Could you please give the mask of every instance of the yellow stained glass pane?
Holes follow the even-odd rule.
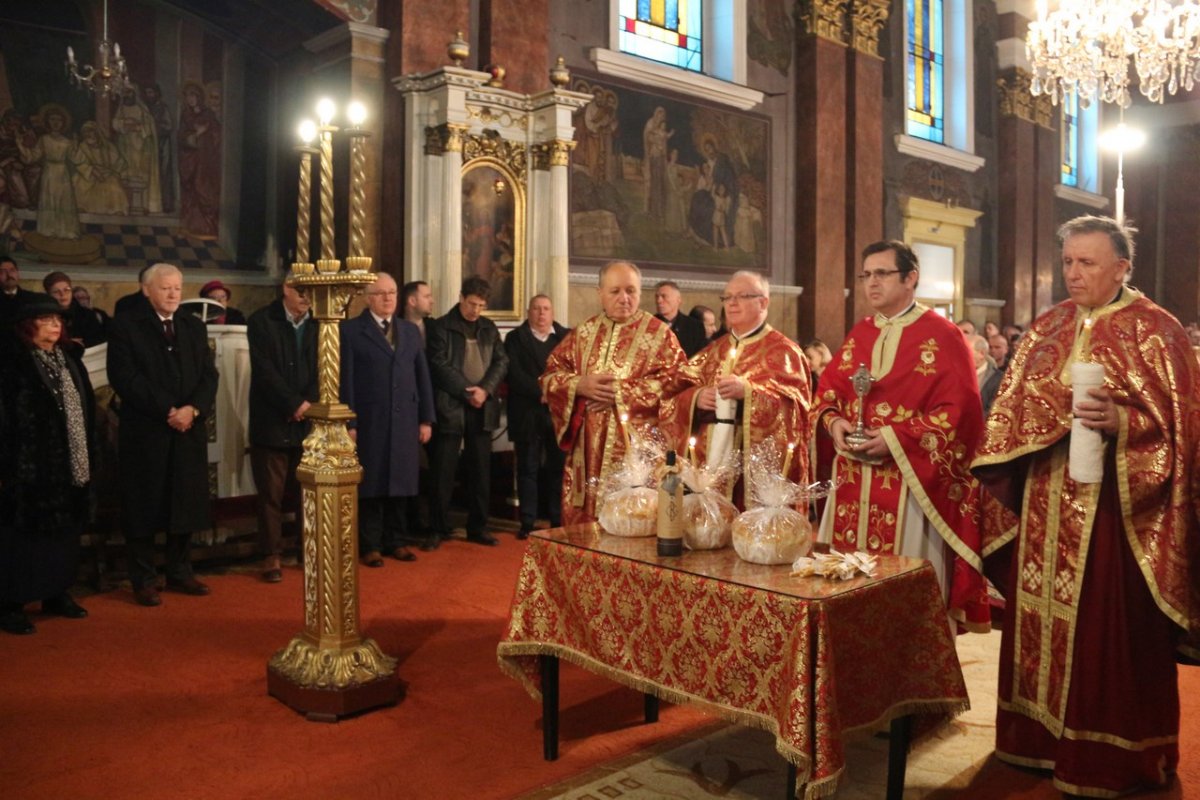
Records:
[[[650,7],[650,21],[659,26],[664,26],[666,21],[665,8],[665,0],[651,0]]]

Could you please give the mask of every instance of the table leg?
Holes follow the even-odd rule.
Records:
[[[559,671],[559,658],[552,655],[540,655],[540,662],[543,720],[543,748],[544,760],[553,761],[558,758]]]
[[[649,724],[658,722],[659,718],[659,698],[647,692],[644,696],[644,713],[645,723]]]
[[[786,800],[794,800],[797,788],[797,766],[787,760],[786,796]]]
[[[907,757],[911,732],[912,715],[905,715],[892,720],[890,727],[887,784],[886,800],[902,800],[904,788]]]

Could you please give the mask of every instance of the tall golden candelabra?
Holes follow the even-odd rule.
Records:
[[[288,283],[308,295],[312,315],[318,322],[318,373],[320,398],[305,414],[312,424],[297,473],[302,491],[304,583],[304,630],[271,658],[267,669],[269,694],[313,720],[326,721],[398,701],[400,691],[395,659],[383,653],[375,641],[361,635],[358,596],[358,541],[357,488],[363,473],[345,423],[355,416],[348,406],[339,402],[340,368],[339,325],[354,294],[375,281],[371,258],[363,254],[362,216],[365,176],[361,109],[352,110],[351,251],[343,266],[334,256],[334,221],[332,143],[332,104],[325,100],[318,106],[320,145],[315,151],[306,142],[301,151],[297,254]],[[320,156],[320,206],[321,258],[307,263],[311,192],[311,156],[316,151]]]

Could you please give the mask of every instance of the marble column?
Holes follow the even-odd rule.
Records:
[[[435,292],[435,307],[439,313],[444,313],[458,303],[462,280],[462,159],[463,142],[467,127],[450,122],[441,127],[444,131],[441,171],[441,193],[440,226],[442,262],[439,275],[432,271],[428,273]]]
[[[568,176],[570,153],[576,143],[557,140],[550,144],[549,164],[550,180],[549,207],[551,217],[549,227],[549,252],[548,274],[545,286],[554,308],[556,319],[568,319],[569,225],[569,197]]]

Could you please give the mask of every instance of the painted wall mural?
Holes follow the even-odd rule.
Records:
[[[164,7],[133,4],[111,9],[110,38],[120,42],[133,86],[116,97],[93,93],[68,83],[63,68],[67,46],[73,46],[80,64],[96,64],[95,42],[98,37],[71,0],[47,0],[36,4],[21,4],[20,15],[0,28],[0,249],[25,258],[55,263],[76,264],[171,260],[189,266],[232,266],[219,247],[221,194],[226,157],[222,144],[224,68],[227,44],[194,21],[177,16]],[[174,47],[163,47],[159,38],[165,30]]]
[[[572,158],[571,195],[572,228],[571,261],[601,263],[614,258],[629,259],[642,266],[726,271],[730,268],[769,268],[769,177],[770,123],[764,116],[728,110],[659,93],[607,78],[601,79],[576,74],[571,89],[594,94],[594,100],[575,115],[577,147]]]

